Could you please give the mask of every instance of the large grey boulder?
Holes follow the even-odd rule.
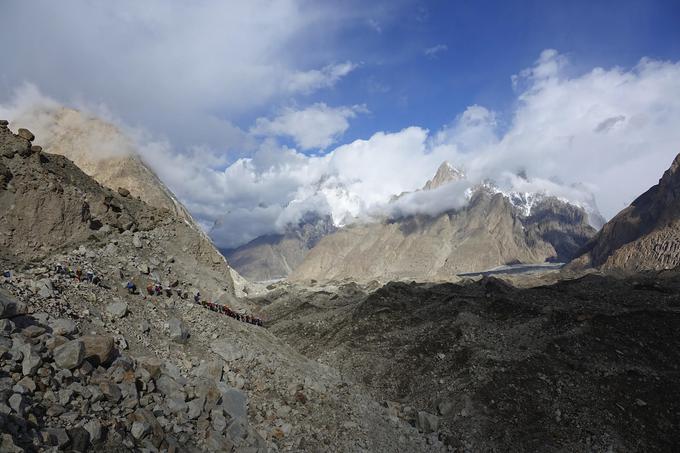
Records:
[[[113,337],[101,335],[88,335],[80,338],[84,346],[85,359],[91,360],[99,364],[103,364],[109,362],[113,356],[114,348],[114,342]]]
[[[128,304],[124,301],[118,301],[110,303],[106,306],[106,312],[111,316],[115,318],[123,318],[127,314],[128,310]]]
[[[184,323],[180,320],[176,318],[171,318],[168,323],[168,327],[169,335],[172,341],[183,344],[187,342],[189,337],[189,332]]]
[[[416,426],[421,432],[426,433],[430,433],[439,430],[439,419],[436,415],[423,411],[418,411],[416,419]]]
[[[234,418],[245,416],[247,412],[247,396],[242,392],[236,389],[230,388],[221,382],[218,385],[222,395],[222,406],[227,414]]]
[[[167,374],[163,373],[156,380],[156,385],[158,389],[161,393],[167,397],[172,398],[186,400],[186,396],[184,392],[183,387],[175,381],[172,377]]]
[[[218,339],[211,344],[212,351],[221,357],[227,362],[229,363],[244,357],[244,353],[242,348],[238,344],[232,343],[225,339]]]
[[[160,375],[162,364],[163,364],[161,360],[155,357],[149,356],[138,357],[137,360],[138,366],[144,369],[149,373],[151,378],[156,379]]]
[[[69,319],[55,319],[50,321],[48,325],[52,329],[52,333],[55,335],[69,336],[77,333],[78,329],[76,323]]]
[[[73,369],[81,365],[85,355],[85,351],[83,342],[79,340],[71,340],[58,347],[54,351],[54,359],[55,363],[59,368],[66,369]]]
[[[42,363],[42,360],[38,352],[34,351],[30,346],[25,346],[27,347],[22,348],[23,355],[22,366],[22,373],[26,376],[31,376],[35,375],[35,374]]]
[[[0,318],[9,318],[28,313],[26,305],[22,302],[18,301],[11,297],[0,291]]]

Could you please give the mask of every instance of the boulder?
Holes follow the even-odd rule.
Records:
[[[101,335],[88,335],[80,338],[84,345],[85,351],[85,359],[90,360],[98,364],[104,364],[109,362],[113,356],[114,348],[114,342],[113,337]]]
[[[106,399],[115,403],[119,401],[122,397],[122,392],[120,388],[117,384],[107,381],[100,383],[99,388]]]
[[[227,362],[232,362],[243,357],[244,355],[242,348],[236,344],[232,343],[225,339],[219,339],[211,344],[212,351],[221,357]]]
[[[77,333],[78,329],[76,323],[69,319],[53,319],[48,324],[51,329],[54,335],[69,336]]]
[[[183,344],[186,343],[189,337],[189,332],[184,323],[180,320],[176,318],[171,318],[168,323],[169,335],[172,341]]]
[[[437,431],[439,427],[439,419],[436,415],[423,411],[418,411],[416,419],[416,428],[424,433],[429,433]]]
[[[227,386],[223,383],[220,383],[219,385],[222,395],[222,406],[227,414],[233,418],[236,418],[245,416],[247,412],[247,396],[241,391],[231,388],[223,388]]]
[[[149,433],[150,429],[150,425],[143,421],[135,421],[132,425],[130,432],[135,439],[139,440]]]
[[[27,312],[27,308],[25,304],[12,298],[1,291],[0,292],[0,318],[9,318],[28,313]]]
[[[167,397],[185,400],[186,396],[184,392],[183,387],[179,384],[171,377],[163,372],[156,380],[156,385],[158,389],[161,393]]]
[[[85,452],[88,450],[90,443],[90,435],[88,431],[83,427],[76,427],[68,430],[68,435],[71,443],[69,447],[71,451],[80,452]]]
[[[72,340],[58,347],[54,351],[54,359],[55,363],[59,368],[66,369],[73,369],[80,366],[84,358],[85,351],[83,342],[79,340]]]
[[[26,405],[26,403],[24,398],[21,394],[15,393],[9,398],[8,403],[12,410],[19,415],[23,417]]]
[[[30,346],[25,346],[27,347],[22,348],[23,355],[22,366],[22,373],[26,376],[31,376],[35,375],[35,374],[42,363],[42,360],[38,352],[34,351]]]
[[[160,375],[162,364],[161,360],[155,357],[148,356],[144,357],[139,357],[137,360],[138,366],[146,370],[150,374],[151,378],[156,379]]]
[[[7,187],[7,183],[12,179],[13,175],[10,170],[6,166],[1,163],[0,164],[0,189],[6,189]]]
[[[123,197],[129,197],[130,193],[131,192],[127,189],[122,187],[118,187],[117,191],[119,195],[120,195]]]
[[[133,246],[137,248],[142,248],[143,246],[141,239],[139,234],[135,234],[133,237],[132,242]]]
[[[19,128],[16,135],[30,142],[32,142],[35,138],[34,134],[32,133],[27,129],[23,128]]]
[[[92,419],[83,425],[83,428],[88,431],[90,438],[91,443],[96,444],[101,440],[102,436],[102,426],[98,419]]]
[[[106,308],[106,312],[111,316],[115,318],[122,318],[126,315],[128,310],[128,304],[124,301],[117,301],[108,304]]]

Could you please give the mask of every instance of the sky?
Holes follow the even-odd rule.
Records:
[[[3,0],[0,27],[5,62],[0,68],[0,115],[28,120],[38,108],[62,104],[104,117],[136,139],[139,153],[185,204],[221,248],[237,246],[259,235],[280,231],[308,211],[331,215],[338,225],[394,211],[388,202],[394,194],[420,189],[444,159],[465,170],[471,184],[490,178],[509,190],[538,190],[582,203],[595,203],[608,219],[657,181],[680,148],[680,4],[676,1],[351,1],[134,1],[100,2],[73,0],[68,2]],[[465,203],[460,191],[402,200],[398,212],[433,214]]]

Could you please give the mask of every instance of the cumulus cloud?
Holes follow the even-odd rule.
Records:
[[[221,247],[234,247],[263,234],[283,231],[287,222],[294,222],[308,211],[331,215],[338,226],[355,221],[369,221],[380,215],[436,214],[462,205],[467,187],[491,178],[504,190],[539,191],[586,203],[593,192],[604,215],[609,218],[658,180],[680,149],[680,63],[643,59],[633,68],[597,68],[573,76],[567,58],[554,51],[544,51],[533,66],[511,78],[518,97],[510,112],[497,112],[476,104],[457,115],[452,111],[452,122],[434,131],[415,126],[392,132],[377,132],[368,138],[337,146],[324,155],[310,156],[265,137],[254,142],[252,154],[227,166],[222,155],[207,148],[195,147],[180,153],[167,142],[128,128],[144,158],[206,228],[219,220],[210,234]],[[466,172],[469,181],[442,187],[431,193],[417,192],[389,204],[394,195],[419,190],[445,159]],[[264,124],[280,131],[273,125],[295,111],[286,110]]]
[[[0,81],[0,102],[7,102],[10,91],[23,82],[32,82],[48,94],[71,104],[79,99],[106,105],[129,124],[142,125],[156,135],[163,135],[179,148],[203,144],[237,153],[251,150],[250,138],[232,123],[243,116],[257,115],[263,107],[332,87],[357,67],[352,61],[339,61],[318,49],[321,35],[327,45],[332,45],[337,31],[350,19],[341,7],[302,0],[257,0],[182,2],[121,0],[114,3],[74,0],[61,4],[48,0],[38,0],[29,4],[21,0],[3,1],[0,23],[3,37],[13,45],[3,48],[8,63],[2,66]]]
[[[256,135],[273,136],[289,136],[304,150],[315,148],[324,149],[336,141],[349,127],[349,119],[356,117],[357,113],[366,112],[366,107],[359,105],[348,107],[330,107],[323,103],[316,103],[302,110],[296,110],[292,108],[284,108],[274,119],[258,118],[250,132]]]
[[[434,132],[415,126],[391,133],[379,132],[367,140],[359,140],[336,148],[323,157],[307,157],[294,153],[297,175],[306,175],[300,168],[308,168],[310,177],[289,182],[299,186],[280,199],[282,217],[290,205],[320,206],[317,210],[330,213],[338,224],[378,215],[434,214],[464,205],[466,189],[490,177],[504,190],[547,193],[583,204],[592,204],[594,195],[603,214],[609,218],[655,183],[680,149],[680,131],[676,126],[680,120],[680,63],[643,59],[633,68],[597,68],[576,76],[567,76],[569,60],[554,50],[543,51],[534,65],[510,78],[518,94],[514,109],[508,113],[498,113],[478,105],[470,106],[449,124]],[[394,194],[417,191],[445,159],[466,171],[469,181],[449,185],[432,192],[416,192],[389,203]],[[228,232],[214,231],[215,236],[229,242]],[[277,170],[262,176],[268,179],[282,176]],[[499,123],[499,114],[504,116],[503,127]]]

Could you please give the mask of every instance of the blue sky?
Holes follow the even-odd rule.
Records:
[[[510,76],[531,65],[543,49],[551,48],[570,55],[573,73],[585,72],[596,66],[634,66],[642,56],[665,60],[677,60],[680,56],[680,1],[491,1],[435,1],[407,3],[378,23],[380,32],[361,21],[349,27],[339,37],[338,58],[362,62],[362,66],[330,92],[321,93],[314,98],[333,104],[366,104],[371,113],[352,123],[344,139],[366,138],[378,130],[396,130],[415,124],[434,130],[449,122],[468,105],[480,104],[501,112],[510,109],[515,98]],[[447,48],[429,57],[424,50],[443,44]]]
[[[605,217],[611,217],[655,181],[680,150],[680,5],[678,1],[373,1],[250,0],[212,1],[121,0],[107,3],[73,0],[68,2],[4,0],[0,31],[6,63],[0,69],[0,113],[17,124],[36,129],[47,108],[59,103],[108,120],[135,139],[139,153],[207,229],[218,221],[211,234],[218,244],[232,247],[261,234],[279,231],[309,210],[332,215],[336,223],[384,212],[391,195],[420,188],[444,159],[466,170],[472,184],[491,177],[508,190],[538,190],[583,204],[596,202]],[[459,201],[430,203],[440,210],[451,209]],[[513,178],[518,171],[527,171],[531,185]],[[415,205],[403,212],[419,212]]]

